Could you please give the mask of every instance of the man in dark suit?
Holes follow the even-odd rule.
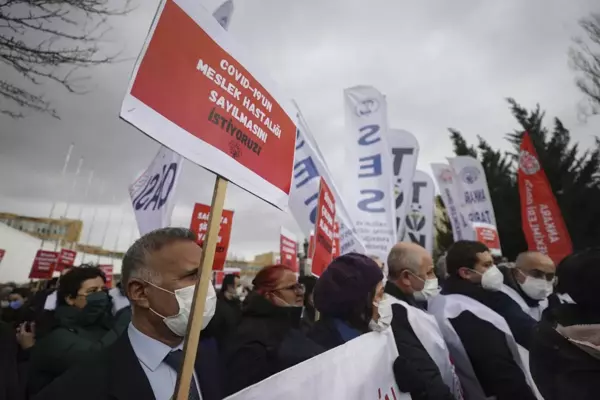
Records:
[[[146,234],[132,245],[123,259],[122,272],[123,286],[132,306],[132,321],[126,334],[122,335],[114,345],[95,358],[63,375],[37,396],[35,400],[57,399],[116,400],[132,400],[147,399],[166,400],[173,397],[177,375],[182,363],[183,337],[186,331],[196,282],[199,278],[201,249],[196,242],[196,234],[184,228],[164,228]],[[202,336],[191,386],[189,399],[218,400],[222,398],[220,385],[218,352],[215,340]],[[216,301],[215,290],[210,285],[204,313],[203,329],[214,315]]]

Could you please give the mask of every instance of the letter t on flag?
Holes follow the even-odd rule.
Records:
[[[526,131],[523,135],[520,149],[518,177],[521,208],[522,226],[528,245],[529,250],[540,252],[549,256],[555,263],[559,263],[562,259],[572,252],[572,243],[559,207],[540,162],[532,141],[529,135]]]

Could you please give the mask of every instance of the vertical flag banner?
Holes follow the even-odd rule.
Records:
[[[308,257],[310,259],[312,259],[313,255],[314,255],[315,247],[314,230],[313,229],[310,233],[309,238]]]
[[[572,252],[572,242],[556,200],[540,162],[536,151],[527,131],[523,136],[520,148],[518,178],[521,207],[522,227],[530,250],[547,254],[555,263],[559,263],[563,258]]]
[[[314,246],[314,253],[312,259],[312,271],[313,275],[320,276],[331,262],[333,250],[334,232],[335,214],[336,212],[335,199],[331,191],[323,178],[321,178],[317,216],[315,227]]]
[[[51,279],[56,265],[59,257],[59,253],[54,251],[46,251],[41,249],[37,251],[37,252],[32,265],[29,276],[29,279]]]
[[[77,254],[77,252],[72,250],[62,248],[59,254],[58,261],[54,269],[54,271],[60,272],[66,269],[73,267]]]
[[[438,163],[432,163],[431,167],[440,192],[440,194],[450,220],[453,233],[453,237],[454,241],[465,240],[470,240],[473,238],[472,229],[465,216],[461,213],[461,209],[459,205],[458,193],[459,189],[454,172],[448,164]]]
[[[140,234],[143,235],[154,230],[169,226],[175,202],[175,196],[178,179],[182,168],[182,156],[162,145],[150,166],[129,186],[129,191]]]
[[[104,273],[106,280],[106,284],[104,285],[108,288],[112,288],[113,286],[113,273],[114,269],[113,265],[109,264],[101,264],[97,267]]]
[[[148,135],[193,162],[207,169],[281,209],[287,206],[291,183],[296,135],[296,113],[292,103],[281,92],[262,69],[255,64],[256,56],[237,43],[212,15],[196,0],[162,0],[157,14],[134,70],[121,110],[121,117]]]
[[[341,195],[326,164],[325,158],[321,153],[300,111],[299,116],[292,186],[288,208],[305,236],[309,236],[315,225],[317,212],[317,206],[320,178],[325,179],[336,199],[336,210],[340,224],[341,254],[352,252],[364,254],[366,250],[358,236],[352,220]],[[309,251],[309,258],[312,253]]]
[[[299,268],[297,256],[298,250],[298,246],[296,236],[284,228],[282,226],[280,236],[280,263],[289,267],[295,271],[293,272],[299,272]]]
[[[213,270],[223,270],[227,256],[231,233],[234,212],[230,210],[223,210],[221,220],[219,233],[213,265]],[[208,219],[210,210],[210,206],[198,203],[196,203],[192,215],[190,225],[190,229],[198,235],[198,244],[202,247],[208,228]]]
[[[396,213],[396,221],[397,241],[402,241],[405,233],[405,227],[404,223],[409,205],[409,200],[419,152],[419,145],[417,140],[414,135],[407,131],[398,129],[388,129],[388,140],[392,154],[393,166],[393,174],[395,179],[394,190]]]
[[[415,172],[412,184],[413,186],[409,200],[409,205],[405,220],[406,229],[405,242],[412,242],[418,244],[428,250],[431,254],[433,251],[433,242],[435,189],[433,181],[429,175],[423,171],[417,170]]]
[[[389,251],[396,241],[396,213],[394,189],[393,163],[387,139],[387,104],[384,96],[372,86],[358,86],[344,90],[345,116],[348,139],[344,146],[348,166],[344,181],[344,197],[348,202],[348,206],[359,236],[366,248],[368,254],[377,255],[381,260],[386,259]]]
[[[333,243],[332,258],[334,259],[340,256],[340,232],[339,223],[335,221],[334,226],[334,238]]]
[[[456,185],[461,212],[464,213],[471,227],[475,223],[480,223],[492,225],[497,227],[494,211],[484,170],[480,162],[475,158],[468,156],[459,156],[457,157],[448,159],[450,165],[456,178]]]

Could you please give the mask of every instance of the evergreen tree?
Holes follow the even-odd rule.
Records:
[[[578,87],[585,96],[587,103],[582,104],[582,111],[584,115],[600,114],[600,13],[592,13],[589,17],[581,19],[579,24],[588,38],[585,39],[579,38],[575,40],[576,47],[571,48],[570,53],[571,63],[580,74],[577,79],[576,83]]]

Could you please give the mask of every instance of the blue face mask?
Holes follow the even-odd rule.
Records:
[[[23,304],[24,303],[20,300],[14,300],[9,303],[9,307],[12,309],[19,309]]]

